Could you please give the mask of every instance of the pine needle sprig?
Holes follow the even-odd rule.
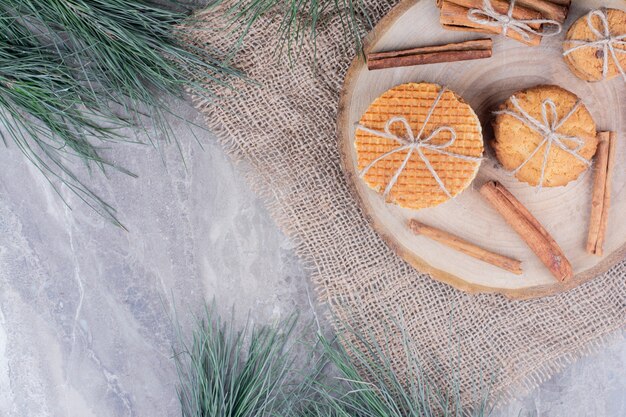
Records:
[[[63,184],[89,206],[119,226],[114,209],[87,188],[69,167],[68,160],[75,159],[84,161],[87,166],[96,165],[101,171],[107,166],[116,167],[101,157],[93,141],[108,142],[116,139],[116,130],[129,125],[127,121],[110,113],[104,114],[100,109],[100,104],[86,88],[75,80],[71,71],[56,54],[15,17],[5,15],[0,18],[0,115],[0,122],[3,127],[1,135],[6,146],[10,139],[37,169],[42,172],[57,193],[62,196],[57,184]],[[125,169],[115,167],[129,174]]]
[[[421,358],[414,350],[415,344],[404,333],[404,326],[396,329],[402,336],[401,345],[404,351],[404,371],[399,374],[392,357],[390,340],[380,343],[372,336],[350,327],[346,323],[344,336],[333,341],[321,336],[319,343],[322,353],[320,361],[324,361],[336,372],[327,378],[310,380],[308,386],[315,395],[309,395],[310,401],[301,402],[301,414],[313,417],[451,417],[471,416],[476,417],[488,417],[493,410],[490,389],[491,380],[485,380],[482,374],[476,377],[474,390],[471,394],[471,407],[463,406],[469,398],[462,398],[458,374],[459,363],[453,360],[452,369],[445,371],[431,360]]]
[[[68,56],[78,64],[86,81],[99,95],[104,94],[106,98],[124,103],[126,111],[132,112],[145,106],[150,110],[164,109],[157,97],[164,94],[180,97],[186,87],[194,93],[204,97],[215,98],[211,91],[199,83],[192,81],[200,77],[209,79],[227,88],[229,84],[224,78],[234,75],[239,76],[243,75],[215,57],[198,48],[191,49],[188,45],[182,45],[185,35],[182,25],[188,17],[185,13],[172,11],[148,1],[140,0],[7,0],[13,2],[20,15],[43,25],[42,30],[46,37],[51,38],[62,56]]]
[[[298,342],[288,342],[293,337],[295,321],[294,317],[270,326],[255,327],[245,326],[241,332],[235,329],[232,320],[226,323],[216,314],[214,305],[205,310],[204,316],[196,322],[189,342],[179,334],[179,346],[175,351],[175,359],[179,377],[178,394],[183,417],[466,417],[488,417],[492,411],[491,385],[493,381],[480,375],[476,379],[474,392],[461,394],[458,372],[461,365],[457,357],[450,360],[451,369],[444,370],[430,360],[422,359],[415,349],[416,344],[405,333],[404,327],[396,328],[402,340],[383,340],[380,344],[374,337],[343,323],[343,335],[332,341],[319,333],[313,340],[303,334]],[[400,373],[394,365],[398,357],[391,357],[393,342],[393,352],[401,345],[405,362]],[[305,351],[295,356],[293,346],[303,346]]]
[[[313,45],[314,52],[310,58],[316,59],[316,44],[319,28],[334,19],[339,19],[343,32],[344,39],[357,51],[362,51],[362,35],[371,28],[371,21],[367,10],[362,0],[236,0],[231,2],[223,9],[231,25],[239,34],[241,42],[254,25],[259,23],[264,16],[270,16],[272,20],[279,21],[278,31],[279,41],[276,47],[277,55],[281,56],[286,53],[290,61],[297,59],[305,42]],[[218,0],[214,5],[226,3],[226,0]]]
[[[0,120],[7,135],[36,167],[43,173],[61,196],[59,185],[65,186],[99,213],[120,226],[114,209],[97,196],[71,167],[74,160],[82,161],[90,170],[93,164],[102,172],[109,166],[129,174],[127,169],[116,166],[102,157],[103,149],[112,145],[131,142],[146,143],[159,147],[161,142],[174,142],[180,147],[169,120],[183,120],[191,128],[193,123],[171,110],[165,100],[174,97],[182,98],[187,90],[210,101],[217,98],[214,92],[199,81],[209,79],[221,87],[230,88],[229,77],[244,77],[241,73],[231,67],[214,48],[209,52],[186,43],[188,14],[151,1],[141,0],[0,0]],[[139,136],[131,141],[122,133],[121,128],[132,128]]]
[[[203,318],[197,320],[191,338],[187,344],[181,336],[180,347],[175,349],[175,358],[179,379],[178,394],[183,417],[255,417],[274,415],[284,402],[282,395],[293,366],[293,357],[289,341],[297,319],[293,317],[270,326],[257,327],[248,325],[241,331],[234,329],[232,320],[227,324],[216,313],[214,307],[208,307]]]

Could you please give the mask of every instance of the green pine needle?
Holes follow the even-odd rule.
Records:
[[[279,39],[277,46],[277,52],[280,57],[284,51],[288,56],[290,61],[299,56],[304,43],[311,43],[315,48],[318,29],[333,19],[340,19],[344,37],[350,43],[356,51],[361,51],[362,47],[361,37],[373,25],[362,0],[235,0],[228,3],[225,12],[229,20],[242,39],[247,35],[252,26],[258,23],[261,18],[267,15],[280,22],[278,31]],[[219,0],[213,4],[225,3],[225,0]],[[312,58],[317,54],[315,50]]]
[[[215,98],[211,91],[193,81],[200,78],[212,80],[223,86],[229,86],[224,77],[241,74],[203,50],[182,44],[186,35],[182,25],[186,22],[187,14],[173,11],[145,0],[1,0],[12,2],[21,16],[38,24],[43,24],[42,30],[46,36],[54,41],[54,45],[80,72],[83,81],[93,90],[96,97],[103,97],[105,105],[110,101],[121,103],[126,110],[133,114],[141,110],[153,117],[161,118],[167,111],[157,97],[161,95],[172,95],[181,97],[185,88],[200,96]]]
[[[96,195],[71,168],[73,160],[81,160],[90,168],[95,165],[101,171],[110,166],[125,173],[130,172],[107,161],[102,155],[103,147],[126,142],[145,142],[141,140],[129,140],[121,135],[120,129],[127,127],[138,128],[152,145],[159,146],[159,138],[177,143],[167,117],[182,118],[168,109],[160,97],[183,97],[185,90],[213,101],[215,94],[197,81],[209,79],[229,89],[228,77],[243,75],[215,56],[184,42],[189,33],[185,30],[188,15],[145,0],[0,0],[0,122],[7,134],[3,141],[10,139],[46,177],[60,195],[59,184],[64,186],[101,214],[119,226],[114,209]]]
[[[101,157],[96,143],[116,140],[116,129],[129,125],[122,117],[103,113],[90,91],[77,82],[69,68],[63,64],[60,58],[15,17],[1,16],[0,22],[0,122],[3,128],[2,138],[5,144],[11,139],[31,163],[45,175],[57,193],[61,194],[56,184],[63,184],[87,204],[118,225],[113,209],[85,186],[69,167],[68,160],[77,159],[82,160],[89,166],[94,165],[101,169],[113,165]]]
[[[345,325],[344,336],[339,339],[341,343],[321,337],[320,344],[323,354],[319,362],[324,366],[326,361],[336,373],[332,373],[333,377],[309,380],[308,385],[315,394],[310,401],[301,402],[300,414],[315,417],[460,417],[464,416],[485,417],[491,415],[490,380],[485,381],[482,375],[477,376],[474,390],[471,394],[472,408],[464,407],[458,376],[459,363],[455,360],[451,362],[449,370],[445,370],[434,361],[420,358],[414,350],[415,344],[404,333],[402,324],[397,326],[394,333],[402,335],[402,345],[406,371],[399,375],[393,364],[395,358],[390,357],[392,350],[397,349],[396,344],[391,350],[391,339],[380,344],[374,337]]]
[[[204,317],[196,322],[190,342],[186,343],[181,336],[180,345],[176,350],[175,357],[179,378],[178,394],[183,417],[256,417],[273,415],[283,407],[282,393],[293,365],[293,356],[288,342],[295,325],[295,317],[271,326],[254,327],[248,325],[241,331],[234,330],[232,322],[224,323],[216,313],[214,307],[206,308]]]
[[[289,341],[296,320],[290,319],[272,326],[256,328],[246,327],[240,333],[230,324],[223,322],[212,307],[207,310],[203,319],[197,321],[190,342],[185,344],[180,336],[181,346],[175,356],[179,377],[179,398],[183,417],[462,417],[488,417],[491,413],[490,387],[492,380],[479,375],[476,379],[474,392],[461,394],[458,373],[460,365],[457,359],[451,360],[447,367],[440,366],[431,360],[422,360],[414,350],[416,345],[404,332],[404,327],[399,325],[395,331],[401,335],[407,371],[399,374],[392,364],[396,358],[390,357],[391,340],[378,343],[374,338],[344,324],[344,336],[339,344],[320,335],[317,343],[307,346],[305,351],[307,362],[298,367]],[[475,405],[471,409],[462,404],[469,400]]]

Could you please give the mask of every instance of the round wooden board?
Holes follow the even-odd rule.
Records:
[[[561,56],[562,35],[546,38],[539,47],[529,47],[510,39],[494,37],[494,53],[492,59],[369,71],[361,57],[356,58],[349,69],[344,84],[338,116],[339,147],[346,177],[361,208],[371,225],[392,249],[417,269],[440,281],[467,292],[500,293],[512,298],[521,299],[545,296],[571,289],[606,271],[626,257],[626,136],[623,131],[626,124],[626,84],[621,78],[599,83],[587,83],[576,78],[568,69]],[[462,96],[474,108],[482,122],[487,146],[486,158],[472,187],[453,200],[434,208],[414,211],[384,203],[382,196],[367,187],[358,176],[354,143],[354,125],[374,99],[393,86],[412,81],[434,82],[446,86]],[[579,95],[591,112],[600,130],[618,131],[618,142],[609,225],[604,257],[589,255],[585,251],[593,178],[592,168],[568,186],[538,190],[518,181],[500,167],[488,145],[493,135],[489,124],[491,110],[516,91],[540,84],[557,84]],[[485,182],[493,179],[500,181],[537,217],[564,250],[574,268],[575,277],[568,282],[559,283],[499,215],[481,197],[477,190]],[[473,39],[486,37],[480,34],[442,30],[438,22],[438,11],[433,0],[409,0],[399,3],[375,28],[366,39],[366,53]],[[523,261],[524,274],[520,276],[512,274],[464,255],[423,237],[413,235],[405,225],[411,217],[456,234],[486,248]],[[602,6],[623,8],[624,0],[573,0],[568,20],[564,29],[589,10]]]

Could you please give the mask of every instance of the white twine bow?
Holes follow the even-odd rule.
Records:
[[[475,23],[486,26],[498,27],[502,27],[502,35],[506,36],[509,30],[516,32],[526,41],[531,41],[530,33],[543,37],[553,36],[559,34],[562,30],[561,24],[557,21],[549,19],[515,19],[513,16],[516,0],[510,0],[509,7],[506,14],[502,14],[496,11],[491,3],[491,0],[483,0],[483,4],[482,9],[473,8],[469,10],[467,15],[468,19]],[[534,24],[544,25],[552,25],[553,31],[546,31],[545,28],[541,31],[536,30],[530,26]]]
[[[402,163],[384,190],[383,196],[386,201],[389,194],[407,165],[413,153],[417,153],[443,192],[451,199],[452,196],[426,156],[423,151],[425,149],[448,156],[472,162],[480,162],[482,158],[458,154],[445,150],[454,144],[457,138],[456,132],[452,127],[446,126],[441,126],[432,131],[427,137],[422,138],[426,127],[434,111],[447,88],[442,88],[439,94],[430,109],[417,135],[415,136],[408,121],[405,117],[395,116],[389,119],[386,123],[383,132],[368,128],[360,124],[356,124],[356,129],[364,131],[383,138],[391,139],[403,145],[378,157],[363,169],[360,173],[361,178],[365,176],[368,171],[380,161],[396,153],[408,150],[407,154]],[[391,128],[394,123],[400,123],[403,125],[407,138],[401,137],[392,133]],[[431,142],[441,133],[445,131],[449,132],[452,136],[448,141],[442,144],[435,144]]]
[[[588,47],[602,49],[603,53],[603,79],[607,78],[609,67],[609,54],[610,54],[617,68],[626,82],[626,72],[621,65],[618,54],[626,54],[626,49],[620,49],[615,46],[621,46],[626,47],[626,34],[614,36],[610,34],[610,28],[607,15],[605,9],[599,9],[590,12],[587,16],[587,23],[589,28],[598,39],[594,41],[576,40],[568,40],[565,42],[576,45],[562,53],[566,56],[577,50]],[[593,19],[594,15],[598,17],[602,26],[600,31],[594,24]]]
[[[529,128],[542,135],[543,139],[520,166],[513,171],[513,174],[517,174],[524,166],[528,164],[545,144],[545,148],[539,183],[539,189],[543,186],[549,156],[552,146],[556,146],[566,152],[575,157],[588,166],[592,163],[577,153],[585,146],[585,141],[581,138],[558,133],[558,129],[577,111],[581,104],[579,99],[569,112],[559,121],[556,105],[551,99],[547,99],[542,102],[542,123],[534,118],[520,106],[515,95],[510,100],[518,113],[508,110],[497,111],[493,114],[505,114],[513,117],[520,121]],[[571,142],[576,145],[572,149],[564,143]]]

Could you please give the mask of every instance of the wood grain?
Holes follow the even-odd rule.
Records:
[[[601,130],[625,131],[626,118],[618,104],[626,99],[620,83],[584,83],[571,74],[562,59],[558,37],[545,39],[540,47],[531,48],[512,40],[495,37],[494,42],[494,58],[490,60],[470,61],[370,72],[362,59],[356,58],[347,72],[338,110],[338,138],[342,167],[348,183],[364,217],[392,250],[421,272],[429,274],[433,278],[467,292],[499,293],[512,298],[523,299],[546,296],[571,289],[606,271],[626,256],[626,220],[617,215],[626,209],[626,170],[615,170],[611,218],[604,255],[597,258],[586,253],[585,244],[591,201],[593,174],[590,170],[570,186],[539,191],[517,181],[500,167],[489,151],[473,188],[452,201],[435,208],[414,212],[384,204],[379,195],[363,184],[356,174],[353,125],[374,99],[391,87],[409,81],[423,81],[443,84],[462,96],[476,111],[484,126],[488,126],[492,109],[517,90],[545,83],[558,84],[582,97]],[[534,213],[563,249],[572,263],[574,277],[563,284],[557,281],[511,229],[480,196],[477,190],[484,182],[496,179],[503,183]],[[369,52],[468,40],[476,35],[443,30],[438,23],[438,11],[432,1],[405,0],[393,9],[366,38],[365,51]],[[439,228],[458,231],[459,236],[488,249],[523,261],[525,266],[522,276],[513,275],[414,235],[405,225],[411,217]],[[619,5],[619,0],[606,1],[572,1],[571,17],[583,15],[588,8]],[[626,163],[626,142],[618,141],[616,166]],[[492,133],[486,128],[485,141],[490,142]]]
[[[408,224],[409,228],[415,233],[429,238],[481,261],[488,263],[513,273],[517,275],[521,275],[523,271],[520,261],[502,255],[491,251],[486,250],[470,242],[448,232],[424,224],[416,220],[412,219]]]

